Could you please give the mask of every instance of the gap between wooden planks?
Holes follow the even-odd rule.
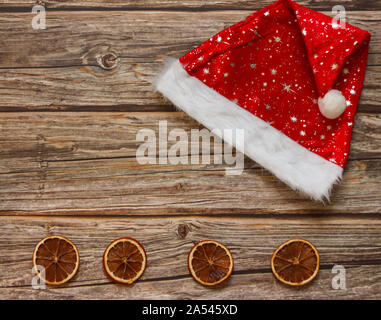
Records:
[[[90,1],[82,0],[78,1],[72,0],[68,1],[52,0],[47,0],[42,2],[48,9],[64,9],[71,10],[80,9],[89,10],[93,9],[98,10],[116,9],[139,10],[161,9],[172,10],[207,10],[230,9],[246,9],[257,10],[276,1],[272,0],[259,0],[255,1],[245,0],[210,0],[206,1],[200,0],[138,0],[94,0]],[[345,9],[358,10],[377,10],[381,9],[381,0],[370,1],[358,0],[353,0],[349,2],[345,1],[329,1],[297,0],[296,3],[306,6],[311,9],[326,9],[339,4],[345,5]],[[36,4],[36,0],[0,0],[0,8],[6,9],[10,8],[27,10],[31,7]]]
[[[0,295],[4,298],[49,299],[85,298],[122,299],[152,298],[175,299],[185,298],[232,299],[273,298],[284,299],[307,298],[381,298],[381,259],[381,221],[377,219],[362,218],[348,219],[327,217],[323,218],[271,218],[249,219],[188,217],[184,218],[134,218],[134,220],[114,218],[14,217],[0,217],[1,244],[0,249]],[[63,287],[44,290],[35,290],[31,288],[32,270],[31,258],[34,246],[41,238],[50,234],[63,234],[75,242],[80,252],[81,262],[79,273],[72,281]],[[299,237],[308,239],[316,245],[321,255],[321,270],[317,279],[309,286],[298,290],[281,285],[272,275],[269,265],[270,256],[278,245],[292,237]],[[187,254],[195,242],[209,237],[222,242],[230,248],[235,259],[235,270],[231,279],[224,285],[212,290],[198,285],[188,274],[186,262]],[[148,254],[148,266],[142,278],[135,285],[124,287],[110,283],[103,273],[101,260],[104,249],[110,241],[121,236],[132,236],[142,242]],[[343,265],[347,271],[347,291],[336,291],[331,288],[332,270],[333,265]]]

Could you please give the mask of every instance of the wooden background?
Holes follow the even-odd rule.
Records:
[[[0,0],[0,298],[49,299],[126,299],[145,298],[168,299],[218,299],[381,298],[381,83],[381,0],[323,1],[306,0],[297,2],[330,15],[332,5],[343,4],[347,10],[348,22],[372,32],[372,39],[365,85],[356,121],[350,159],[341,185],[335,188],[331,204],[322,205],[299,196],[255,163],[247,159],[242,176],[226,176],[223,165],[140,166],[135,159],[137,130],[144,128],[158,129],[158,120],[167,120],[170,128],[200,128],[198,124],[155,93],[148,80],[157,73],[164,55],[179,57],[212,35],[272,1],[226,0],[91,0],[44,1],[47,8],[47,30],[33,30],[31,8],[36,2],[27,0]],[[33,247],[41,238],[53,234],[62,234],[77,243],[81,257],[80,271],[73,281],[62,287],[36,291],[31,287]],[[312,284],[299,290],[283,286],[274,279],[269,266],[271,254],[280,243],[294,237],[302,237],[314,242],[321,254],[321,272]],[[231,249],[236,261],[234,274],[226,284],[214,289],[201,287],[188,275],[186,257],[193,244],[200,239],[215,239],[223,242]],[[129,287],[111,284],[103,273],[101,261],[103,250],[110,241],[120,236],[131,236],[142,242],[148,254],[148,268],[140,281]],[[347,290],[337,291],[331,288],[332,268],[336,264],[345,266],[347,274]]]

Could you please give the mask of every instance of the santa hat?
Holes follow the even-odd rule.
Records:
[[[227,129],[244,129],[245,137],[243,147],[235,146],[239,150],[271,172],[291,187],[318,200],[327,199],[333,184],[339,181],[348,158],[354,118],[361,92],[365,73],[370,37],[368,32],[347,24],[343,27],[330,17],[299,5],[290,0],[280,0],[249,16],[245,21],[225,29],[179,59],[169,61],[155,83],[157,89],[177,106],[206,127],[217,132]],[[226,141],[233,145],[235,141]]]

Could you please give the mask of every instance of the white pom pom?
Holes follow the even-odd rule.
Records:
[[[325,98],[319,98],[318,103],[320,111],[322,115],[329,119],[335,119],[337,118],[345,111],[346,107],[346,100],[345,98],[340,91],[332,89],[323,97]]]

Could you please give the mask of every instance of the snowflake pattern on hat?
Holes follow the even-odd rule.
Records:
[[[210,129],[245,128],[245,148],[243,152],[269,170],[294,189],[301,191],[316,199],[327,198],[332,185],[339,180],[348,158],[354,118],[363,85],[369,47],[370,36],[368,32],[347,24],[344,29],[330,17],[299,5],[290,0],[280,0],[249,16],[246,20],[224,30],[167,67],[157,80],[157,89],[183,110]],[[323,109],[335,103],[335,94],[343,105],[341,114],[334,119],[328,118]]]

